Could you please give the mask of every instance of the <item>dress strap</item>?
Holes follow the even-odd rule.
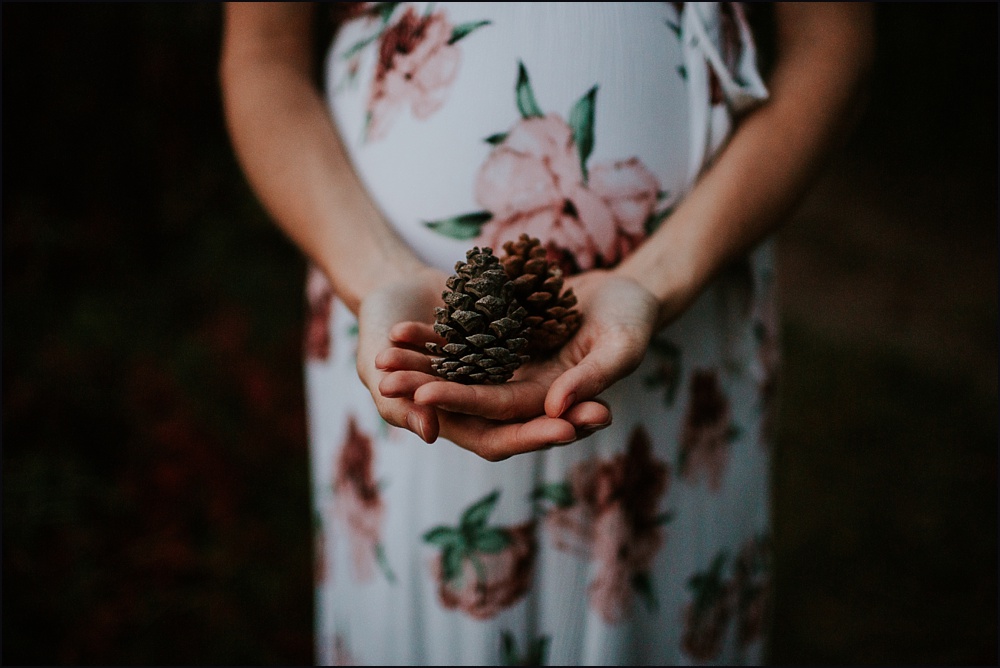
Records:
[[[681,37],[684,54],[686,77],[690,91],[690,105],[692,140],[692,149],[690,159],[690,174],[692,183],[713,156],[731,130],[731,119],[766,100],[769,94],[757,66],[756,46],[741,3],[699,2],[682,3],[680,10]],[[713,88],[721,95],[722,100],[713,100]]]
[[[758,70],[756,47],[742,3],[689,2],[692,11],[684,13],[692,18],[685,22],[686,36],[692,40],[692,46],[700,51],[718,78],[726,102],[733,114],[739,114],[768,99],[768,91]],[[738,37],[737,56],[735,67],[731,67],[720,54],[721,42],[724,38],[721,24],[724,4],[731,10]],[[711,37],[709,31],[710,27],[716,38]]]

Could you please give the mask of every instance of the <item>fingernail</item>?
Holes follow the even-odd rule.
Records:
[[[572,443],[577,440],[576,437],[575,437],[564,440],[552,442],[552,445],[564,445]]]
[[[612,424],[612,419],[610,418],[603,423],[597,424],[586,424],[581,426],[580,429],[592,432],[595,431],[606,428]]]
[[[600,424],[585,424],[577,428],[577,437],[581,439],[589,436],[598,431],[606,428],[611,425],[612,421],[611,418],[604,423]]]
[[[422,422],[416,414],[411,412],[406,415],[406,422],[411,431],[415,432],[424,442],[428,442],[423,430]]]
[[[576,401],[576,397],[575,393],[571,393],[565,398],[559,413],[560,416],[564,414]]]

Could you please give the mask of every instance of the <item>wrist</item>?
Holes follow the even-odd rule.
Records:
[[[671,322],[693,301],[700,289],[701,283],[693,265],[682,257],[674,257],[673,254],[658,252],[652,248],[645,252],[641,248],[612,271],[614,274],[637,284],[650,294],[656,305],[656,316],[653,331],[657,331]]]
[[[406,248],[387,239],[367,244],[363,249],[356,248],[318,259],[317,264],[327,273],[337,295],[352,312],[357,314],[362,302],[372,294],[399,286],[407,286],[411,289],[425,287],[428,294],[435,290],[439,293],[444,287],[444,278],[439,271],[423,263]]]

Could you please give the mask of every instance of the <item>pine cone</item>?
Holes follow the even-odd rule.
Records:
[[[456,262],[455,273],[446,281],[447,289],[442,294],[446,306],[436,308],[434,330],[448,342],[445,346],[427,342],[427,347],[436,357],[431,359],[433,371],[446,379],[467,384],[498,384],[507,381],[521,364],[529,360],[528,356],[519,354],[527,343],[527,331],[522,321],[528,313],[513,296],[514,287],[491,248],[474,247],[467,252],[467,262]]]
[[[517,241],[508,241],[503,245],[507,255],[500,259],[508,277],[514,284],[514,296],[528,311],[523,323],[530,328],[529,342],[524,352],[530,355],[543,355],[555,351],[574,335],[580,326],[581,316],[575,308],[577,300],[571,288],[563,292],[563,274],[559,265],[546,259],[546,250],[538,239],[522,233]]]

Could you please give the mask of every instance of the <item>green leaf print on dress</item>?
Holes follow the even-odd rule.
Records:
[[[537,549],[534,520],[515,526],[504,527],[490,526],[487,521],[501,495],[499,490],[495,490],[471,505],[463,512],[457,527],[437,526],[424,533],[422,540],[440,549],[439,555],[432,561],[431,571],[438,584],[439,601],[448,609],[457,609],[477,619],[488,619],[520,600],[528,590],[533,572]]]
[[[527,642],[523,656],[518,650],[516,639],[512,633],[506,631],[501,634],[501,666],[544,666],[546,663],[550,638],[546,636],[539,637],[532,642]]]
[[[515,88],[517,106],[522,118],[527,119],[535,117],[543,117],[544,115],[538,105],[525,68],[523,63],[519,63],[518,77]]]
[[[594,147],[594,138],[593,131],[597,89],[596,84],[590,91],[579,100],[571,110],[568,123],[571,129],[578,153],[584,184],[588,178],[586,163]]]
[[[491,214],[487,212],[474,212],[426,223],[428,227],[450,238],[462,240],[474,239],[479,235],[481,226],[491,218]]]

